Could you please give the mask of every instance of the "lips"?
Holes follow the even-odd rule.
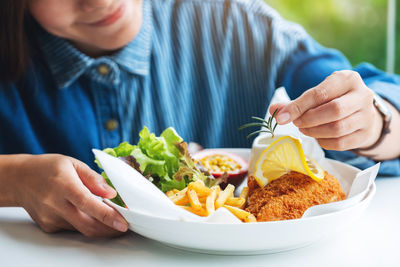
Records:
[[[125,10],[125,4],[122,4],[119,8],[109,15],[102,19],[93,23],[88,24],[95,27],[101,27],[108,26],[114,23],[120,19],[123,15]]]

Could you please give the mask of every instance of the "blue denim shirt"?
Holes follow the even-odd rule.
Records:
[[[325,48],[318,44],[298,25],[285,21],[272,9],[261,1],[227,0],[206,1],[202,0],[169,0],[159,1],[143,0],[143,23],[139,33],[128,45],[114,54],[94,59],[82,54],[65,40],[54,36],[39,28],[37,32],[38,41],[41,47],[41,56],[36,56],[20,81],[16,83],[0,83],[0,154],[21,153],[60,153],[77,158],[94,167],[91,148],[113,147],[124,141],[134,143],[138,142],[138,132],[145,126],[158,135],[165,127],[173,126],[186,141],[195,141],[206,147],[250,147],[252,140],[245,139],[248,132],[237,130],[240,125],[248,122],[251,116],[264,116],[275,88],[285,86],[291,98],[296,98],[307,89],[316,85],[335,70],[352,69],[347,59],[338,51]],[[360,73],[367,85],[400,109],[400,77],[382,72],[368,64],[363,64],[354,69]],[[327,151],[328,156],[365,168],[375,163],[371,160],[356,156],[349,152],[337,152]],[[383,162],[380,174],[400,175],[400,159]]]

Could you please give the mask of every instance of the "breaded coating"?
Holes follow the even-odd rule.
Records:
[[[319,182],[312,179],[309,176],[293,171],[284,175],[268,184],[264,188],[260,188],[252,175],[248,179],[249,195],[246,210],[256,216],[257,221],[274,221],[300,218],[308,208],[315,205],[338,201],[345,199],[345,195],[337,179],[333,176],[325,172],[325,176],[323,180]]]

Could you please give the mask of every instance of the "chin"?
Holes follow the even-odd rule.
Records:
[[[129,43],[137,36],[138,32],[133,29],[126,29],[127,28],[124,29],[112,34],[100,35],[96,35],[93,39],[89,40],[88,41],[101,50],[110,51],[121,49]]]
[[[101,42],[97,42],[95,45],[95,46],[98,50],[107,51],[112,51],[120,49],[124,47],[131,41],[135,38],[133,37],[135,36],[129,37],[124,36],[123,38],[105,40],[101,40]]]

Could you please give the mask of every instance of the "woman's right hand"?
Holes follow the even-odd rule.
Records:
[[[13,155],[12,168],[8,168],[9,180],[14,190],[14,200],[17,205],[23,207],[37,224],[46,232],[55,232],[63,230],[76,230],[89,237],[109,237],[118,235],[128,230],[128,224],[118,212],[101,201],[96,195],[105,198],[112,198],[116,196],[116,191],[107,184],[102,176],[92,170],[84,163],[73,158],[57,154],[45,154],[41,155]]]

